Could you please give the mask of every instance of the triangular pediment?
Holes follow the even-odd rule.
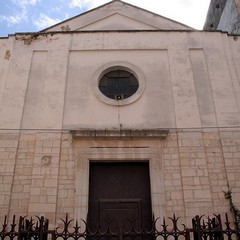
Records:
[[[78,30],[76,31],[83,30],[130,30],[137,30],[141,29],[150,30],[156,30],[157,28],[150,25],[146,24],[142,22],[136,21],[136,20],[118,13],[117,13],[112,14],[114,15],[108,16],[97,21],[89,24],[81,28],[75,30]]]
[[[77,31],[116,30],[191,30],[192,28],[177,22],[156,14],[140,8],[121,1],[120,0],[116,0],[108,3],[99,7],[62,22],[46,29],[41,32],[64,31]]]

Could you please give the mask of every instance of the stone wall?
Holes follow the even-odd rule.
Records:
[[[11,203],[12,197],[12,191],[14,190],[13,186],[13,182],[15,171],[16,161],[16,157],[18,150],[19,139],[19,135],[18,132],[14,133],[15,132],[1,132],[0,137],[0,180],[1,186],[0,184],[1,194],[0,198],[1,212],[1,220],[4,215],[9,213],[10,201]]]
[[[170,216],[174,213],[180,216],[190,224],[191,218],[197,214],[208,214],[229,212],[229,203],[224,197],[224,191],[232,189],[234,202],[238,207],[240,203],[239,177],[240,171],[240,129],[209,129],[207,130],[171,130],[166,139],[114,139],[110,140],[104,139],[72,139],[72,135],[68,132],[31,132],[1,133],[0,137],[1,177],[0,187],[2,191],[0,205],[2,222],[4,213],[9,216],[15,215],[43,215],[49,218],[52,223],[60,224],[59,218],[63,218],[67,212],[71,218],[86,219],[88,200],[88,182],[89,160],[102,161],[149,160],[152,197],[152,207],[156,217]]]

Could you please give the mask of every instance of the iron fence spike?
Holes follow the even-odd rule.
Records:
[[[19,240],[26,240],[30,239],[39,240],[47,240],[49,235],[51,234],[53,240],[60,238],[67,240],[71,238],[74,240],[89,239],[104,239],[108,240],[113,239],[119,239],[120,237],[124,240],[125,239],[159,239],[163,238],[165,240],[174,239],[176,240],[182,238],[186,240],[190,240],[190,233],[193,233],[195,239],[212,239],[223,240],[223,233],[230,240],[234,234],[238,238],[240,234],[239,229],[231,228],[227,213],[226,216],[226,222],[223,228],[222,224],[221,215],[214,215],[214,218],[207,217],[207,223],[203,218],[203,216],[199,217],[197,214],[192,220],[192,228],[187,228],[184,224],[180,224],[178,217],[174,214],[172,219],[174,224],[174,228],[169,229],[165,218],[163,218],[163,225],[162,223],[163,230],[159,231],[154,227],[156,220],[152,219],[152,227],[148,229],[147,226],[141,226],[138,228],[133,225],[129,228],[127,224],[123,223],[119,226],[119,231],[111,230],[111,224],[116,224],[111,220],[106,230],[104,226],[100,225],[93,231],[89,229],[89,222],[82,220],[86,228],[83,232],[78,229],[80,229],[78,219],[75,223],[75,231],[72,233],[70,224],[73,220],[69,220],[68,216],[63,220],[64,226],[64,231],[59,231],[60,227],[50,231],[47,227],[49,223],[48,219],[41,217],[39,222],[35,222],[33,218],[29,220],[24,217],[20,216],[19,223],[20,228],[15,231],[15,216],[12,222],[10,231],[4,230],[0,231],[0,239],[5,240],[7,235],[12,240],[17,236]],[[7,219],[5,215],[4,224],[7,225]],[[135,223],[132,219],[130,223]],[[43,227],[38,228],[39,224]]]

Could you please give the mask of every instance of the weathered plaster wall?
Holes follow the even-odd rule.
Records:
[[[0,102],[2,102],[3,94],[5,88],[6,82],[6,78],[8,74],[9,62],[10,58],[11,58],[13,46],[14,40],[13,38],[2,38],[4,39],[0,39],[0,76]]]
[[[149,32],[148,34],[135,32],[120,33],[116,32],[106,33],[83,33],[43,35],[32,37],[21,35],[16,35],[16,41],[12,37],[3,41],[9,46],[2,49],[1,81],[0,128],[9,129],[51,129],[100,128],[176,128],[186,128],[238,126],[240,122],[240,107],[239,58],[239,39],[220,33],[194,32]],[[97,98],[94,92],[98,88],[97,83],[99,70],[110,64],[115,65],[129,64],[140,78],[144,78],[145,84],[142,96],[133,103],[122,106],[113,106],[104,103]],[[5,55],[11,45],[13,46],[8,55],[10,57],[6,59]]]

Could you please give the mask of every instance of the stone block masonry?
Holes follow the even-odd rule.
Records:
[[[5,214],[8,215],[10,206],[12,193],[13,189],[13,182],[15,171],[16,158],[19,141],[19,133],[17,132],[3,132],[1,133],[0,134],[0,190],[1,194],[0,198],[1,214],[0,218],[1,222],[3,218]],[[18,192],[19,191],[23,190],[23,186],[22,189],[18,189]]]
[[[43,215],[50,219],[52,223],[56,225],[60,224],[59,219],[68,214],[70,218],[81,218],[86,219],[88,204],[89,161],[149,161],[152,196],[152,208],[156,216],[170,216],[174,213],[190,223],[192,217],[198,214],[224,213],[229,211],[229,203],[224,197],[223,192],[232,189],[235,206],[240,206],[240,183],[239,179],[240,169],[240,131],[235,129],[213,129],[201,131],[171,131],[166,139],[149,139],[145,138],[137,139],[132,138],[120,139],[72,139],[70,132],[59,132],[15,131],[0,133],[0,187],[1,191],[0,202],[1,220],[5,214],[11,218],[13,214],[30,216],[37,215]]]

